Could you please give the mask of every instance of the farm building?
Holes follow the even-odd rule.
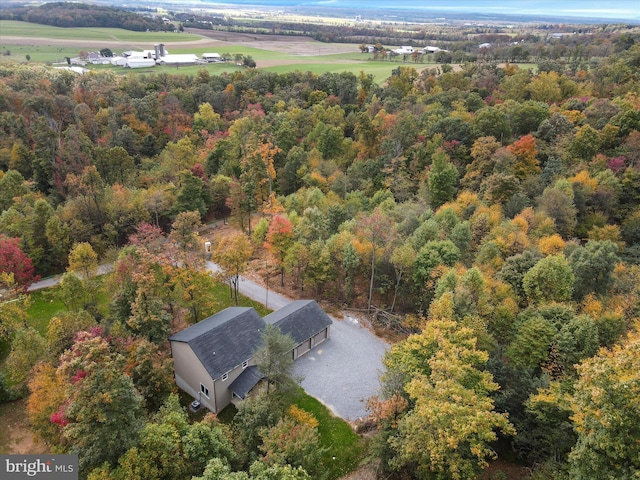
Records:
[[[224,58],[218,53],[203,53],[201,56],[202,60],[203,60],[210,63],[224,61]]]
[[[160,57],[156,62],[157,64],[164,65],[192,65],[200,62],[199,57],[195,54],[175,54],[171,55],[165,55]]]
[[[414,50],[412,46],[403,46],[397,49],[393,49],[391,52],[394,54],[401,55],[408,55],[413,54]]]
[[[143,68],[152,67],[156,65],[155,60],[141,57],[131,57],[126,60],[125,67],[130,68]]]
[[[435,46],[426,46],[421,50],[423,54],[431,54],[436,53],[442,51],[447,51]]]
[[[110,63],[115,66],[119,66],[123,67],[126,66],[127,61],[127,57],[119,56],[115,56],[110,58]]]

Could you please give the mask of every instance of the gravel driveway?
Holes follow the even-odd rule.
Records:
[[[303,357],[295,361],[294,374],[305,378],[300,383],[307,393],[315,397],[332,410],[334,414],[346,420],[355,420],[366,416],[366,399],[377,394],[380,387],[379,376],[382,366],[382,358],[389,345],[377,337],[367,328],[354,318],[348,316],[343,320],[334,319],[329,340],[309,352]]]
[[[350,421],[367,416],[366,399],[377,394],[380,387],[379,376],[382,366],[382,358],[389,345],[377,337],[354,317],[346,316],[344,320],[333,319],[328,340],[295,361],[294,375],[302,378],[301,385],[308,394],[316,398],[328,407],[335,415]],[[241,276],[238,290],[244,295],[263,303],[268,299],[268,307],[277,310],[291,301],[287,298],[272,291],[267,292],[263,286]],[[213,262],[207,262],[208,269],[215,272],[219,269]]]

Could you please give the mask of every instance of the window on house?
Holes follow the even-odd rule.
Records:
[[[201,383],[200,386],[201,393],[206,397],[209,398],[209,391],[207,387]]]
[[[224,374],[223,374],[221,378],[223,380],[221,381],[226,381],[228,378],[228,374],[226,373]]]
[[[242,364],[242,368],[244,369],[248,367],[248,359],[246,362],[245,360]]]

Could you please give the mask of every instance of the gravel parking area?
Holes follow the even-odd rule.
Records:
[[[343,320],[334,320],[328,340],[295,361],[294,374],[303,377],[301,384],[305,391],[322,402],[336,415],[348,421],[353,421],[367,416],[366,402],[369,397],[378,394],[380,386],[379,377],[382,367],[382,358],[389,345],[377,337],[355,318],[348,316]]]

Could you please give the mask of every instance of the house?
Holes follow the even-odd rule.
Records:
[[[296,359],[329,338],[331,319],[314,300],[298,300],[263,318],[251,307],[230,307],[170,337],[176,384],[210,410],[217,413],[233,401],[242,400],[263,377],[254,362],[253,354],[261,344],[261,335],[267,324],[274,325],[294,339],[296,346],[290,354]]]
[[[414,50],[412,46],[402,46],[402,47],[395,49],[394,48],[391,52],[396,55],[408,55],[413,54]]]

